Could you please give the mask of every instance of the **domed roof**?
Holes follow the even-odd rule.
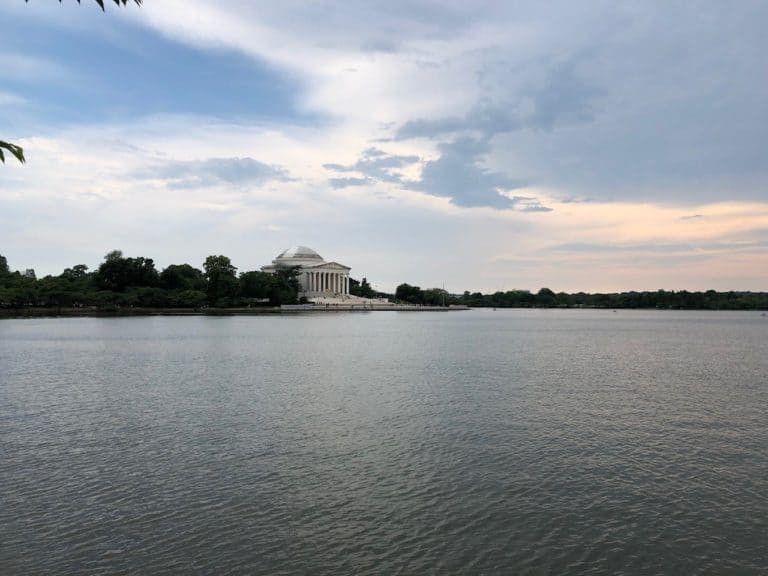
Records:
[[[296,259],[299,260],[314,260],[322,262],[323,258],[311,248],[304,246],[295,246],[286,250],[277,256],[276,260]]]

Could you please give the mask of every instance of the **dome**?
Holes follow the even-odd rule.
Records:
[[[311,260],[319,262],[323,262],[323,258],[311,248],[304,246],[295,246],[286,250],[276,257],[276,261],[291,260]]]

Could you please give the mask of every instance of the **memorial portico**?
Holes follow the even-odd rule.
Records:
[[[279,268],[298,268],[298,278],[300,286],[300,295],[309,298],[315,297],[342,296],[348,295],[350,286],[349,275],[351,268],[335,262],[326,262],[317,252],[305,246],[296,246],[283,252],[274,259],[271,265],[261,267],[262,271],[273,273]]]

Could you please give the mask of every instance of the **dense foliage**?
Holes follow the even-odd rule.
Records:
[[[37,280],[33,269],[12,272],[8,267],[6,258],[0,255],[0,307],[76,307],[95,306],[101,308],[136,307],[171,308],[231,307],[272,306],[297,303],[299,287],[296,270],[292,269],[279,270],[276,275],[254,270],[237,275],[237,269],[226,256],[214,255],[207,257],[202,271],[188,264],[173,264],[158,272],[152,259],[143,257],[125,257],[120,250],[109,252],[95,271],[90,271],[86,265],[80,264],[66,269],[58,276],[47,276]]]
[[[355,296],[367,298],[372,298],[382,296],[386,296],[388,295],[376,293],[365,277],[360,281],[350,278],[349,293]]]
[[[705,292],[673,291],[660,290],[651,292],[596,293],[592,294],[582,292],[570,294],[562,292],[556,293],[546,287],[535,293],[525,290],[516,290],[486,294],[465,292],[461,295],[449,294],[438,288],[423,290],[417,286],[402,284],[396,288],[395,301],[420,305],[455,305],[459,304],[475,307],[539,307],[543,308],[560,307],[689,309],[730,310],[768,309],[768,292],[717,292],[711,289]]]

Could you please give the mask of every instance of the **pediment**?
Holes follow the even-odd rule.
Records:
[[[344,271],[348,271],[352,269],[337,262],[326,262],[313,266],[306,266],[304,267],[313,270],[325,270]]]

